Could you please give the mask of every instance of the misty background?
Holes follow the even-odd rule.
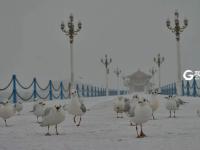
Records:
[[[199,64],[200,48],[200,0],[116,0],[22,0],[0,0],[0,87],[4,87],[9,81],[13,73],[16,74],[20,81],[24,83],[30,83],[33,77],[37,78],[39,82],[46,85],[49,80],[63,80],[70,79],[70,53],[69,40],[60,29],[60,25],[61,21],[68,22],[70,13],[74,13],[75,26],[79,20],[83,23],[83,28],[75,38],[74,46],[75,74],[75,79],[80,80],[98,85],[104,85],[105,81],[105,69],[100,60],[107,53],[113,60],[110,66],[110,87],[116,87],[116,75],[112,72],[117,66],[123,71],[122,75],[129,75],[136,71],[140,68],[144,72],[149,73],[149,69],[154,66],[153,57],[159,53],[166,58],[161,70],[161,84],[171,83],[176,80],[176,44],[175,35],[168,30],[165,23],[167,18],[170,18],[172,25],[174,25],[174,10],[179,9],[181,24],[185,16],[189,19],[189,24],[181,36],[181,51],[182,71],[186,69],[200,70]]]

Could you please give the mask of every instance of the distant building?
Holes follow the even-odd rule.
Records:
[[[124,77],[124,85],[129,88],[129,93],[136,92],[146,92],[150,90],[152,86],[152,85],[151,81],[150,83],[151,75],[149,75],[141,71],[140,70],[139,68],[138,71],[130,75]]]

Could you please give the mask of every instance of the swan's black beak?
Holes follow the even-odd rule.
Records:
[[[61,107],[62,106],[56,106],[56,108],[58,111]]]

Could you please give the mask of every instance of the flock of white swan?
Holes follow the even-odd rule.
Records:
[[[151,94],[151,98],[149,100],[143,97],[139,97],[138,95],[133,95],[131,99],[125,98],[121,96],[116,98],[114,102],[114,108],[113,108],[117,115],[117,118],[123,118],[123,113],[126,113],[127,115],[130,119],[130,125],[136,127],[137,138],[142,138],[146,136],[143,131],[142,125],[152,118],[154,120],[155,120],[155,116],[154,114],[158,109],[160,106],[160,101],[157,95],[158,95],[158,91],[157,90],[153,90]],[[167,99],[166,104],[166,108],[169,112],[169,118],[171,118],[173,112],[173,116],[175,119],[176,115],[175,114],[181,104],[182,105],[186,103],[186,102],[175,96],[164,97]],[[197,110],[197,114],[200,118],[200,110]],[[138,131],[138,127],[139,125],[141,129],[139,133]]]
[[[131,126],[135,126],[137,135],[137,138],[142,138],[146,136],[143,131],[143,124],[147,122],[147,121],[151,119],[155,120],[155,113],[160,106],[160,101],[157,95],[158,95],[157,90],[153,90],[150,99],[147,99],[138,95],[134,95],[130,98],[119,96],[114,98],[113,109],[116,113],[118,118],[123,118],[123,113],[127,114],[129,118],[130,124]],[[65,120],[65,111],[74,116],[73,120],[76,126],[80,126],[82,120],[81,116],[85,114],[87,110],[86,107],[81,99],[78,95],[77,91],[73,89],[71,92],[71,98],[69,103],[64,105],[59,105],[57,104],[53,106],[47,106],[46,101],[39,100],[34,103],[32,112],[37,118],[38,124],[42,127],[48,127],[48,132],[44,135],[51,136],[49,130],[51,126],[55,126],[56,135],[59,135],[57,125],[61,123]],[[7,119],[14,117],[16,113],[19,115],[23,108],[23,104],[20,100],[14,105],[7,100],[5,100],[0,102],[0,116],[5,122],[5,126],[7,126]],[[176,117],[176,112],[180,105],[184,104],[185,102],[179,98],[175,96],[164,97],[167,99],[166,104],[166,108],[169,112],[169,117]],[[197,114],[200,118],[200,109],[197,110]],[[42,118],[41,122],[39,122],[39,118]],[[138,131],[138,127],[140,127],[140,132]]]

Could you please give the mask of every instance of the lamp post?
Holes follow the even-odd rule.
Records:
[[[152,85],[153,84],[152,88],[154,89],[155,81],[155,73],[158,71],[153,67],[148,71],[151,73],[152,77],[152,83],[153,81]]]
[[[68,30],[67,31],[66,26],[63,20],[61,23],[61,27],[60,25],[61,30],[65,33],[65,35],[69,37],[70,49],[70,63],[71,75],[71,79],[69,87],[69,92],[73,87],[74,89],[74,57],[73,50],[74,36],[78,34],[78,33],[81,29],[82,27],[82,23],[80,22],[78,22],[78,26],[77,29],[75,29],[74,24],[74,18],[72,14],[69,17],[69,21],[67,25],[68,26]]]
[[[109,59],[106,53],[105,58],[104,60],[102,57],[101,62],[105,67],[106,71],[106,96],[108,96],[108,78],[109,70],[108,66],[111,64],[112,60],[110,57]]]
[[[120,95],[119,88],[119,75],[123,72],[117,67],[113,72],[116,74],[117,78],[117,95]]]
[[[181,77],[182,79],[181,75],[182,77],[181,72],[181,62],[180,47],[180,32],[181,34],[188,25],[188,20],[185,18],[183,22],[185,24],[182,26],[180,26],[179,15],[178,11],[176,10],[174,14],[175,16],[175,21],[174,19],[175,25],[173,28],[170,24],[170,20],[168,19],[167,18],[166,24],[167,28],[175,34],[176,39],[177,43],[176,42],[177,50],[177,79],[176,83],[177,91],[177,95],[181,95]]]
[[[161,65],[164,61],[164,57],[162,57],[161,58],[160,53],[156,56],[158,57],[154,57],[154,61],[158,67],[159,79],[159,91],[160,93],[161,81],[161,68],[160,70],[161,66]]]

